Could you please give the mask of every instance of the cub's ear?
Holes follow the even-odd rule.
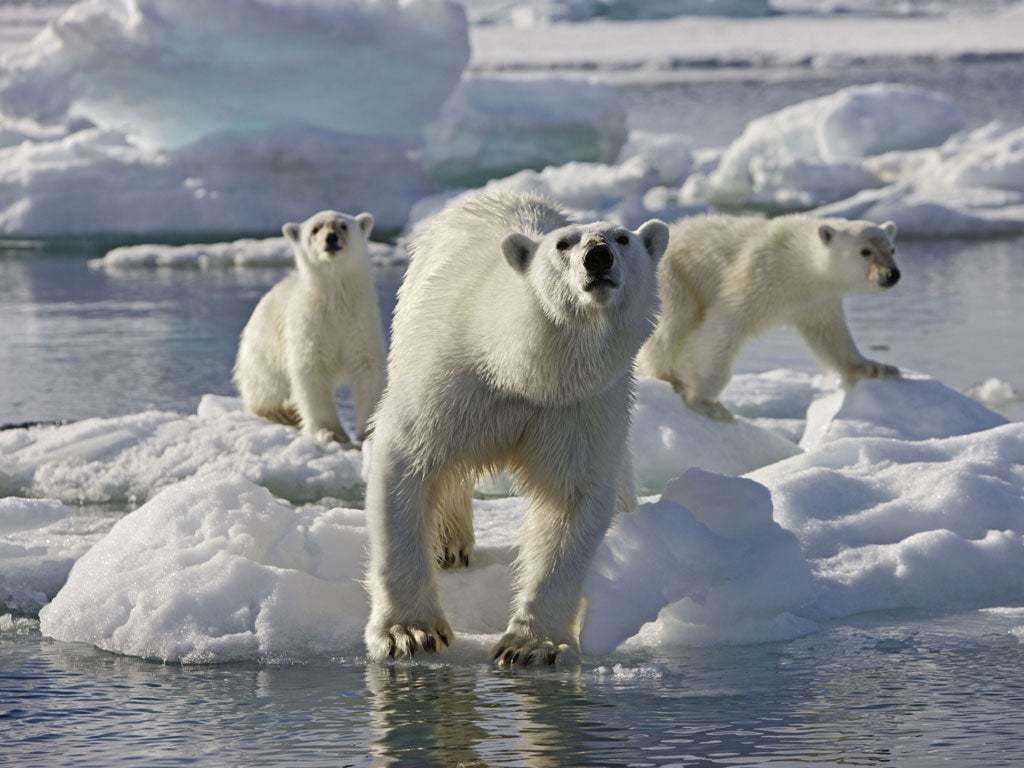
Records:
[[[373,215],[367,212],[356,215],[355,219],[358,223],[365,237],[368,237],[374,225],[374,219]]]
[[[668,225],[657,219],[651,219],[643,224],[635,233],[640,239],[652,260],[657,261],[664,255],[669,243],[669,230]]]
[[[282,228],[282,232],[287,239],[293,244],[298,245],[300,242],[301,224],[293,222],[288,222]]]
[[[505,259],[516,272],[523,273],[528,269],[530,262],[538,247],[538,243],[522,233],[511,233],[502,240],[501,247]]]
[[[818,233],[823,244],[828,245],[835,235],[836,231],[831,225],[824,224],[819,227]]]
[[[880,225],[882,230],[886,233],[890,240],[894,240],[896,236],[897,232],[897,226],[894,221],[889,220]]]

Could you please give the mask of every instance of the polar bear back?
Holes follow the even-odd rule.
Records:
[[[744,332],[753,333],[770,317],[777,318],[789,307],[796,307],[811,299],[840,293],[849,287],[838,283],[829,263],[829,251],[819,238],[819,229],[825,222],[846,230],[867,223],[816,219],[795,215],[768,220],[750,216],[708,215],[683,219],[670,226],[670,245],[660,266],[662,287],[668,284],[686,287],[687,295],[674,300],[691,302],[698,317],[713,304],[743,308]]]

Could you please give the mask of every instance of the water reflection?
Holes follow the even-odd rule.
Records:
[[[945,617],[882,615],[858,617],[791,643],[736,648],[640,649],[580,668],[512,670],[421,661],[392,665],[366,664],[362,658],[312,661],[278,666],[251,663],[193,667],[160,664],[103,653],[89,646],[0,633],[0,726],[5,735],[0,760],[21,767],[118,765],[373,766],[654,766],[929,765],[941,760],[953,765],[1008,766],[1024,764],[1024,650],[1010,632],[1022,617],[975,612]]]

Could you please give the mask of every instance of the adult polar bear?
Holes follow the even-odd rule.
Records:
[[[661,310],[657,327],[637,357],[638,374],[668,380],[691,408],[721,421],[733,418],[717,398],[730,379],[733,362],[746,341],[776,325],[793,324],[823,367],[838,370],[846,386],[852,386],[858,379],[899,376],[898,368],[867,359],[858,351],[846,323],[842,302],[844,292],[890,288],[901,276],[893,258],[896,226],[891,220],[879,226],[870,222],[789,216],[768,220],[751,217],[709,215],[683,219],[670,226],[670,245],[659,267]]]
[[[634,232],[605,222],[576,226],[542,197],[491,192],[450,207],[426,223],[412,241],[410,266],[399,292],[393,327],[387,389],[376,416],[366,501],[371,542],[368,578],[372,607],[364,638],[371,658],[400,658],[450,645],[453,635],[438,597],[436,563],[467,564],[473,541],[471,495],[475,473],[504,466],[513,470],[532,497],[515,566],[516,595],[507,631],[494,649],[494,660],[508,664],[554,663],[576,652],[581,584],[591,557],[613,517],[626,448],[635,354],[651,331],[656,309],[656,264],[667,246],[668,226],[651,220]]]
[[[259,301],[242,333],[233,375],[242,398],[244,410],[283,423],[301,426],[302,431],[324,442],[361,445],[371,416],[384,388],[385,356],[381,317],[367,252],[367,239],[375,221],[369,212],[353,216],[325,209],[301,223],[288,223],[281,229],[294,248],[297,269],[278,283]],[[356,437],[352,442],[341,423],[333,395],[343,376],[350,378],[356,417]]]

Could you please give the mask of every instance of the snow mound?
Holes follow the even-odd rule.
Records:
[[[39,613],[42,633],[59,639],[89,642],[103,649],[152,659],[199,662],[252,658],[271,660],[278,656],[315,655],[357,647],[368,612],[364,589],[353,577],[361,568],[367,539],[361,513],[341,509],[321,514],[294,509],[274,499],[270,492],[242,480],[209,482],[197,478],[167,489],[144,506],[120,520],[106,536],[74,565],[65,588]]]
[[[1024,423],[1014,422],[980,432],[940,439],[845,438],[748,475],[771,489],[776,521],[797,536],[815,574],[815,601],[800,613],[812,618],[841,617],[864,611],[903,608],[948,610],[1018,604],[1024,588]]]
[[[811,574],[794,536],[773,522],[771,496],[766,488],[744,478],[732,478],[692,469],[667,485],[660,501],[640,506],[632,515],[618,515],[595,556],[584,587],[587,602],[580,637],[584,654],[605,655],[661,616],[657,626],[645,630],[644,637],[664,645],[678,644],[688,637],[714,637],[716,642],[787,639],[816,630],[816,625],[785,614],[813,599]],[[800,627],[796,634],[777,635],[778,626]]]
[[[671,479],[690,467],[731,475],[740,475],[799,453],[801,449],[789,440],[741,418],[729,423],[717,422],[690,410],[666,382],[654,379],[642,378],[638,381],[637,402],[630,433],[630,443],[642,493],[656,493]]]
[[[851,437],[891,437],[906,440],[927,440],[984,431],[1007,423],[1007,419],[973,399],[955,392],[937,381],[919,376],[912,375],[899,379],[863,380],[851,389],[838,391],[815,400],[808,409],[806,430],[799,445],[807,451],[829,442]]]
[[[421,161],[436,180],[448,186],[474,185],[524,169],[540,170],[547,166],[579,161],[610,163],[616,159],[626,138],[626,116],[618,90],[610,86],[577,80],[513,80],[465,78],[447,101],[436,120],[426,127]]]
[[[818,215],[877,220],[893,219],[899,224],[901,235],[937,236],[1013,234],[1024,230],[1024,128],[1009,129],[994,123],[971,132],[955,135],[939,147],[913,152],[894,152],[872,159],[866,163],[878,177],[892,182],[880,188],[868,189],[815,211]]]
[[[939,145],[962,127],[962,117],[947,97],[911,86],[878,83],[844,88],[831,95],[805,101],[752,121],[723,155],[717,168],[706,178],[690,182],[691,195],[698,193],[716,205],[758,206],[787,209],[808,208],[845,198],[867,187],[878,187],[884,184],[859,162],[863,158],[889,152]]]
[[[29,45],[7,55],[0,87],[0,110],[9,115],[54,124],[76,115],[154,147],[178,147],[221,131],[258,130],[280,124],[283,117],[312,127],[353,134],[414,136],[432,119],[458,81],[469,56],[465,16],[460,6],[447,0],[347,0],[331,3],[315,0],[232,0],[204,5],[202,12],[174,0],[81,0],[53,22]]]

